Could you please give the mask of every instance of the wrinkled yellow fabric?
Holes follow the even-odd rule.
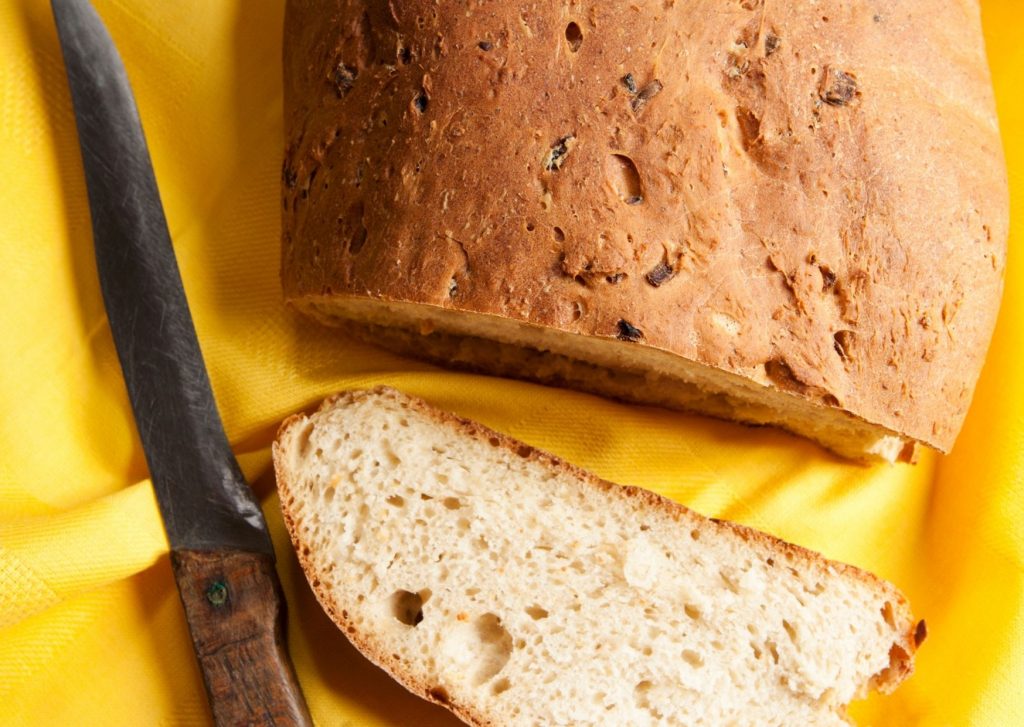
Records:
[[[879,573],[903,588],[932,633],[919,655],[917,674],[894,695],[857,704],[852,712],[864,725],[1024,725],[1024,381],[1016,357],[1024,342],[1024,267],[1014,253],[1024,215],[1014,221],[1006,294],[997,334],[964,431],[951,457],[925,455],[917,466],[865,467],[844,463],[788,435],[486,377],[449,373],[355,344],[284,309],[278,284],[279,174],[282,149],[281,0],[95,0],[123,56],[136,92],[181,269],[226,430],[248,476],[263,499],[277,549],[290,610],[289,639],[302,684],[317,722],[324,725],[454,725],[448,714],[409,695],[357,655],[319,609],[296,566],[277,511],[268,447],[278,421],[338,389],[388,383],[540,446],[618,482],[651,488],[712,515],[735,519]],[[0,531],[0,723],[15,725],[128,724],[205,724],[209,718],[166,554],[167,549],[97,285],[84,182],[65,76],[47,1],[9,0],[0,4]],[[1024,202],[1024,46],[1019,39],[1024,7],[1018,0],[984,0],[985,28],[1017,211]]]

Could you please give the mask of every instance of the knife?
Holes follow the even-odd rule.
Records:
[[[218,725],[307,725],[311,720],[284,642],[284,600],[275,568],[274,551],[262,513],[232,453],[217,410],[180,277],[138,112],[123,64],[104,25],[88,0],[51,0],[70,87],[87,186],[100,284],[108,318],[171,550],[170,559],[214,719]]]

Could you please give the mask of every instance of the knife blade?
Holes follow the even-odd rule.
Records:
[[[234,457],[220,419],[187,302],[134,97],[122,61],[106,29],[88,0],[51,0],[69,83],[87,186],[100,287],[134,415],[171,550],[171,562],[213,714],[217,724],[310,724],[308,712],[284,643],[283,619],[284,601],[274,565],[274,551],[263,515]]]

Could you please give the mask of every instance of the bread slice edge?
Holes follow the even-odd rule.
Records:
[[[946,451],[941,444],[898,432],[837,405],[814,400],[796,391],[757,383],[745,377],[649,345],[560,332],[535,324],[509,321],[492,315],[462,312],[457,315],[444,308],[391,300],[334,294],[291,299],[289,303],[300,312],[328,326],[343,329],[363,341],[403,355],[428,360],[439,365],[577,389],[623,401],[703,414],[747,425],[775,427],[811,441],[844,458],[860,462],[915,462],[921,445]]]

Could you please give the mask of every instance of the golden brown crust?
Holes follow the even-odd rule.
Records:
[[[407,395],[387,386],[379,386],[371,390],[353,390],[337,393],[326,398],[317,411],[327,411],[342,401],[369,395],[385,395],[426,416],[442,427],[451,427],[469,437],[497,445],[516,455],[579,479],[586,486],[593,486],[626,499],[636,499],[653,511],[665,514],[678,521],[689,520],[692,525],[718,532],[727,531],[762,547],[766,553],[812,568],[835,570],[867,584],[893,604],[892,620],[903,627],[904,636],[890,651],[890,664],[866,686],[888,694],[913,673],[913,656],[924,637],[924,622],[915,620],[906,599],[893,585],[862,569],[827,559],[819,553],[779,539],[766,533],[729,521],[707,518],[678,503],[649,490],[612,483],[559,458],[478,423],[434,407],[421,399]],[[481,726],[491,724],[485,716],[473,713],[468,706],[439,699],[430,686],[412,679],[398,662],[388,654],[377,651],[349,620],[325,587],[315,580],[311,584],[318,600],[332,619],[357,649],[413,693],[449,709],[468,723]],[[291,514],[291,484],[286,475],[281,443],[292,427],[307,421],[305,415],[294,415],[283,422],[273,447],[274,464],[284,520],[304,573],[315,573],[309,547],[297,537],[298,530]]]
[[[949,450],[965,415],[993,328],[1002,286],[1008,202],[1005,172],[976,3],[941,0],[793,3],[639,0],[633,3],[495,2],[458,6],[450,0],[289,0],[285,43],[287,150],[284,170],[283,285],[288,299],[334,294],[413,302],[488,314],[660,350],[846,411],[941,449]]]

